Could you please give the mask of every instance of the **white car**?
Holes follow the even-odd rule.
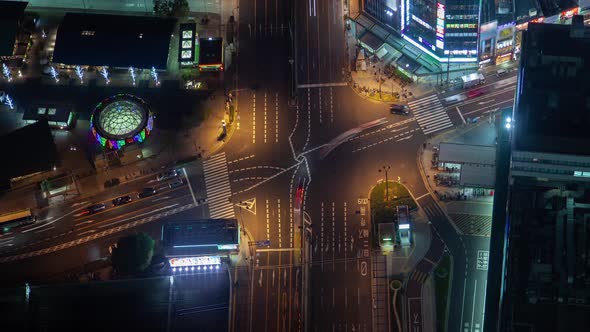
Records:
[[[164,181],[177,177],[178,173],[176,170],[172,170],[167,172],[161,173],[157,175],[157,180],[160,181]]]
[[[4,103],[5,102],[6,94],[4,91],[0,91],[0,104]]]

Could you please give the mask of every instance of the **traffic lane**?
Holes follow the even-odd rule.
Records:
[[[344,31],[341,5],[341,1],[330,0],[328,1],[318,1],[317,15],[319,35],[318,37],[320,52],[319,62],[318,66],[320,70],[318,80],[319,83],[329,83],[342,81],[342,70],[345,64],[343,56],[344,54],[344,34],[341,32]]]
[[[484,94],[476,98],[470,99],[456,105],[460,110],[463,116],[472,118],[484,111],[490,111],[492,112],[502,107],[505,103],[514,101],[515,86],[507,87],[499,90]]]
[[[328,271],[322,272],[319,264],[313,263],[310,279],[311,283],[310,292],[311,318],[307,321],[312,331],[349,330],[353,329],[360,330],[364,326],[370,325],[372,304],[369,274],[362,276],[349,267],[349,273],[344,273],[344,264],[355,265],[355,259],[336,261],[336,272]]]
[[[97,262],[108,257],[108,247],[117,241],[117,239],[126,235],[138,232],[145,232],[157,240],[161,235],[161,223],[161,222],[150,223],[142,225],[136,228],[127,230],[107,236],[99,238],[95,240],[62,250],[43,255],[6,263],[0,265],[3,272],[0,276],[3,285],[7,287],[20,285],[24,282],[43,284],[52,281],[66,281],[65,274],[70,273],[78,274],[84,272],[84,267],[93,262]]]
[[[31,242],[39,238],[47,236],[44,232],[55,233],[63,232],[64,229],[71,229],[73,220],[76,214],[83,212],[86,207],[92,204],[101,203],[108,204],[113,198],[132,193],[138,191],[141,186],[143,179],[124,184],[119,187],[112,188],[112,190],[101,192],[96,196],[83,200],[74,201],[59,205],[53,205],[38,211],[38,221],[32,225],[14,228],[9,235],[13,238],[12,247],[8,249],[13,249]]]
[[[264,331],[275,330],[278,328],[277,313],[278,304],[277,283],[277,267],[279,256],[277,252],[266,251],[264,252],[256,252],[254,258],[254,264],[252,286],[253,297],[252,304],[252,322],[253,330],[258,331]]]
[[[116,213],[112,211],[107,215],[103,215],[98,219],[92,219],[75,223],[68,229],[60,233],[55,233],[49,232],[43,233],[34,241],[15,248],[11,251],[2,253],[2,256],[6,257],[28,253],[53,247],[60,243],[67,245],[72,241],[76,240],[81,241],[86,241],[87,237],[94,236],[110,231],[114,228],[120,230],[127,228],[132,228],[140,224],[154,221],[154,218],[160,218],[168,214],[175,209],[183,210],[192,205],[192,199],[187,195],[177,197],[172,201],[162,201],[155,204],[145,203],[143,208],[138,210],[128,209],[126,213]]]
[[[320,40],[320,34],[317,9],[317,5],[318,0],[312,0],[308,1],[297,1],[299,6],[295,5],[296,24],[297,34],[296,47],[299,70],[298,77],[298,84],[304,84],[317,83],[319,78],[319,63],[321,55]]]
[[[460,328],[466,328],[470,331],[481,331],[483,324],[485,300],[485,291],[487,286],[487,282],[485,278],[469,276],[464,281],[464,289],[461,307],[461,317],[458,326]]]
[[[517,69],[503,76],[498,77],[496,74],[483,76],[487,79],[485,83],[480,85],[464,89],[465,88],[460,87],[456,90],[451,90],[443,92],[439,94],[441,100],[458,94],[465,93],[472,90],[482,89],[493,89],[497,87],[503,87],[511,85],[515,85],[517,80]]]

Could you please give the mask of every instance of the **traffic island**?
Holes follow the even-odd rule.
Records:
[[[395,237],[397,222],[399,222],[397,212],[399,207],[408,214],[408,212],[416,209],[417,205],[410,193],[405,186],[398,182],[388,181],[390,182],[382,181],[371,189],[369,197],[370,197],[371,222],[373,231],[373,245],[376,247],[382,247],[381,239],[386,240],[385,247],[393,246],[391,249],[395,248],[395,243],[399,243]],[[391,236],[384,234],[378,235],[382,232],[392,235]]]
[[[451,280],[450,272],[452,267],[451,259],[449,255],[445,254],[434,271],[435,301],[436,299],[436,325],[437,331],[445,331],[447,323],[448,310],[449,306],[449,292]]]

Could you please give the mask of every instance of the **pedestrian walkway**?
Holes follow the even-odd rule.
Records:
[[[426,136],[427,135],[454,126],[436,94],[434,94],[427,97],[415,100],[408,103],[409,106],[420,127]]]
[[[203,162],[203,166],[205,179],[206,189],[208,199],[209,213],[210,218],[235,218],[233,206],[230,200],[231,192],[227,162],[225,152],[223,152],[213,156],[207,160]]]

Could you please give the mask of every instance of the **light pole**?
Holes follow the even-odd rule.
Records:
[[[391,167],[388,165],[383,165],[379,170],[378,168],[378,172],[384,172],[386,180],[385,178],[386,193],[385,202],[389,201],[388,200],[388,171]]]

